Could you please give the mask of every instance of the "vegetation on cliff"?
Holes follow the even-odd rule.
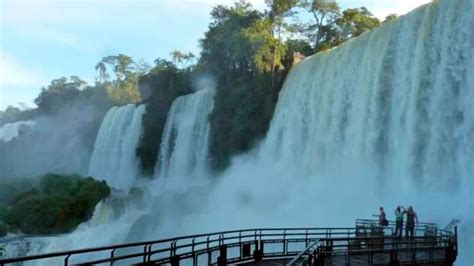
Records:
[[[42,177],[39,182],[34,184],[26,181],[14,183],[0,184],[2,191],[12,190],[12,192],[2,196],[0,203],[0,225],[0,231],[8,226],[9,232],[21,232],[27,234],[55,234],[71,232],[81,223],[86,221],[91,218],[96,205],[110,194],[110,189],[104,181],[96,181],[91,177],[69,176],[49,174]]]

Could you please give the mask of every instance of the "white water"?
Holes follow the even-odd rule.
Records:
[[[91,158],[88,174],[95,178],[104,180],[112,187],[126,190],[130,188],[135,181],[138,174],[138,167],[139,163],[136,154],[136,148],[140,138],[142,126],[141,125],[142,117],[145,111],[145,105],[137,106],[130,104],[122,107],[114,107],[107,112],[98,133]]]
[[[145,237],[151,240],[165,236],[249,227],[296,226],[350,226],[355,218],[367,217],[376,212],[379,205],[385,205],[389,216],[396,205],[413,205],[423,221],[437,222],[442,226],[454,218],[461,218],[459,265],[473,265],[474,206],[473,191],[474,157],[474,58],[474,3],[469,0],[446,0],[417,10],[400,19],[329,52],[319,54],[305,60],[292,70],[285,83],[267,137],[255,152],[235,159],[231,168],[219,178],[216,185],[203,184],[201,188],[191,187],[174,195],[163,186],[156,188],[155,207],[150,209],[154,231]],[[130,220],[121,220],[109,225],[100,244],[125,242]],[[84,245],[84,239],[92,239],[98,227],[92,227],[87,230],[73,233],[68,239],[78,241],[77,247]],[[183,159],[182,163],[176,164],[177,178],[183,178],[179,168],[190,169],[191,161]],[[169,150],[173,150],[169,140],[178,138],[176,134],[167,132],[163,137]],[[168,165],[181,153],[168,153],[167,159]],[[170,181],[175,176],[167,169],[166,175]],[[200,119],[201,129],[205,120]],[[134,217],[130,212],[126,217]],[[56,249],[43,249],[49,252]]]
[[[208,121],[211,110],[212,112],[214,92],[212,89],[204,89],[191,94],[178,97],[173,103],[168,114],[160,146],[160,151],[155,171],[157,178],[189,179],[191,177],[202,177],[208,173],[208,152],[210,125]]]
[[[34,127],[36,121],[32,121],[28,120],[29,121],[19,121],[11,123],[7,123],[0,127],[0,141],[8,142],[16,138],[20,135],[21,131],[21,129],[25,127],[30,128]]]

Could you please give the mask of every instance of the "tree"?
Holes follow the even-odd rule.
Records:
[[[281,36],[285,18],[294,14],[292,10],[298,2],[298,0],[265,0],[266,4],[270,10],[269,16],[272,23],[272,28],[273,36],[277,37],[278,42],[274,42],[273,56],[272,65],[272,86],[274,85],[275,73],[275,69],[277,65],[277,54],[279,49],[279,45],[281,41]]]
[[[343,12],[343,16],[336,21],[336,22],[342,30],[341,37],[342,41],[346,41],[352,38],[360,36],[364,32],[371,30],[380,26],[380,21],[369,11],[364,7],[348,9]]]
[[[34,100],[38,107],[42,112],[50,113],[60,108],[73,101],[80,93],[81,89],[85,87],[87,83],[76,76],[71,76],[69,79],[65,77],[60,77],[62,78],[52,80],[50,85],[46,88],[42,88],[41,92],[38,97]]]
[[[309,34],[311,40],[312,38],[313,45],[316,51],[319,51],[321,43],[326,42],[331,42],[335,34],[335,27],[334,29],[335,22],[340,16],[340,8],[335,1],[325,0],[302,0],[301,5],[304,8],[313,15],[314,22],[306,26],[306,30]]]
[[[182,63],[185,56],[186,55],[182,52],[178,50],[175,50],[169,54],[172,56],[173,63],[176,64],[180,64]]]
[[[178,50],[174,50],[170,55],[171,55],[173,63],[176,65],[176,64],[180,64],[181,66],[181,68],[189,67],[189,64],[193,62],[195,59],[195,55],[192,53],[191,52],[187,53],[182,52]]]
[[[143,67],[136,64],[131,57],[119,53],[118,55],[103,57],[101,61],[96,66],[96,70],[99,71],[99,83],[109,88],[109,92],[112,99],[115,103],[120,105],[139,102],[141,98],[138,87],[138,75],[139,71],[143,71]],[[115,75],[116,79],[112,81],[108,81],[109,76],[107,72],[108,67],[112,69]]]
[[[190,52],[185,54],[184,53],[183,60],[185,65],[189,67],[195,62],[196,58],[194,54]]]
[[[398,15],[393,13],[388,15],[387,15],[384,21],[382,22],[385,23],[398,18]]]
[[[110,76],[108,75],[106,66],[104,62],[102,61],[101,61],[97,63],[95,67],[95,70],[99,72],[99,78],[95,81],[99,83],[103,83],[107,82]]]
[[[122,81],[134,73],[135,67],[135,63],[132,58],[126,55],[121,54],[117,54],[119,55],[103,57],[101,61],[104,65],[107,64],[111,66],[118,81]]]
[[[214,169],[223,169],[229,162],[230,156],[250,149],[266,132],[275,106],[280,83],[284,76],[281,72],[272,71],[282,66],[282,59],[286,52],[286,46],[275,37],[274,21],[269,16],[254,9],[248,3],[241,1],[230,7],[220,6],[215,7],[211,12],[212,20],[206,33],[205,38],[201,40],[202,52],[196,69],[214,77],[217,85],[213,111],[210,116],[211,135],[210,140],[210,149],[211,163]]]

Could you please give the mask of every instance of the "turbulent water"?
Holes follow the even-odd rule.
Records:
[[[191,176],[197,176],[201,177],[207,173],[209,136],[210,128],[208,120],[213,107],[213,103],[214,91],[210,89],[204,89],[196,92],[192,94],[179,97],[174,101],[169,111],[160,146],[160,152],[155,171],[157,174],[156,178],[164,178],[168,177],[179,178],[188,178]]]
[[[129,189],[135,181],[138,174],[138,160],[136,154],[136,148],[140,138],[142,128],[141,123],[145,109],[145,105],[137,106],[131,104],[121,107],[114,107],[107,112],[98,133],[91,158],[88,175],[104,180],[112,187],[122,189]]]
[[[0,141],[8,142],[15,138],[17,138],[21,133],[22,128],[31,128],[35,125],[35,121],[19,121],[11,123],[7,123],[0,127]]]
[[[388,216],[397,205],[413,205],[421,220],[445,225],[452,219],[461,219],[459,265],[473,265],[474,235],[474,79],[474,6],[473,0],[444,0],[425,6],[337,48],[307,58],[293,69],[284,84],[268,134],[254,152],[234,158],[231,167],[211,184],[205,183],[199,185],[179,182],[186,189],[176,192],[167,189],[166,180],[190,178],[205,171],[209,133],[208,115],[212,108],[212,91],[201,91],[179,98],[173,103],[163,135],[156,176],[159,186],[152,186],[153,202],[146,215],[138,219],[136,213],[129,212],[107,226],[107,232],[99,244],[129,241],[129,235],[141,233],[142,239],[155,239],[165,236],[249,227],[328,226],[351,226],[355,218],[371,217],[381,204],[386,207]],[[127,106],[113,109],[106,116],[97,139],[91,166],[100,177],[117,186],[129,186],[137,172],[126,173],[123,166],[135,166],[134,150],[140,130],[140,107]],[[74,247],[85,247],[84,239],[91,237],[100,227],[90,226],[68,236],[68,243],[78,240]],[[48,247],[58,247],[64,240],[59,239]],[[56,250],[45,247],[44,252]]]

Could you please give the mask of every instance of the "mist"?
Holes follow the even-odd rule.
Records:
[[[2,159],[0,163],[0,181],[34,178],[41,176],[47,173],[72,174],[87,175],[88,168],[94,142],[103,114],[103,108],[85,101],[76,101],[63,107],[53,114],[42,114],[36,117],[33,122],[34,126],[26,130],[21,131],[19,136],[8,141],[0,141],[0,151]]]

